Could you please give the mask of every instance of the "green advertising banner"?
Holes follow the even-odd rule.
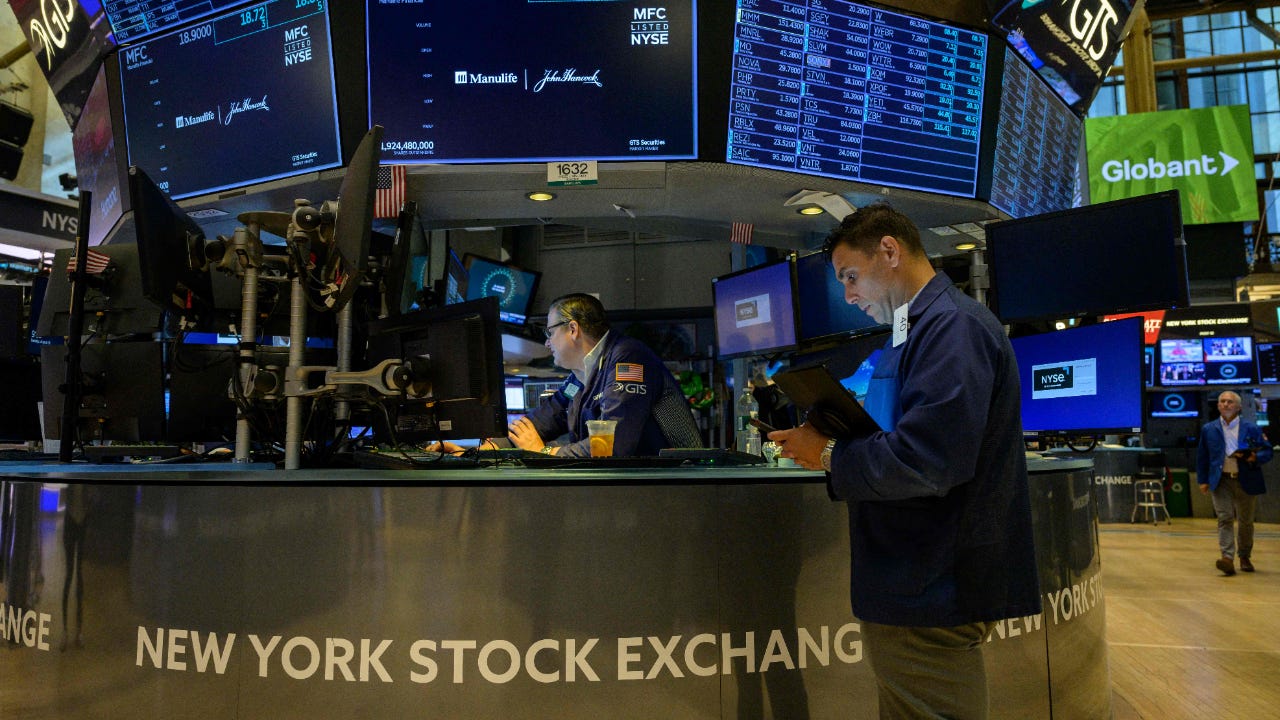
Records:
[[[1144,113],[1087,120],[1085,124],[1091,201],[1097,203],[1176,189],[1180,191],[1184,225],[1258,220],[1259,216],[1253,158],[1253,146],[1248,105]]]

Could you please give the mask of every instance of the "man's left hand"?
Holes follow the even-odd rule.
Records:
[[[522,417],[510,424],[508,437],[515,446],[526,450],[541,451],[546,444],[528,417]]]

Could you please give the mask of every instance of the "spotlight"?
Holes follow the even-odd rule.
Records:
[[[555,198],[555,194],[545,191],[534,191],[526,194],[526,197],[530,200],[538,202],[542,202],[549,201]]]
[[[817,205],[811,205],[802,207],[797,210],[798,214],[809,216],[813,216],[822,214],[826,211],[821,207]]]

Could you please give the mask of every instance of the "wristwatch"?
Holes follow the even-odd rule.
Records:
[[[829,439],[823,449],[820,456],[820,461],[824,471],[831,472],[832,453],[836,443],[836,439]]]
[[[547,455],[555,455],[554,447],[548,445],[544,445],[540,450],[541,453]]]

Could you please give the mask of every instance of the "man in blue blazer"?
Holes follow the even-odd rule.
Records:
[[[1221,558],[1216,561],[1216,567],[1227,576],[1235,574],[1235,556],[1239,557],[1240,570],[1254,573],[1251,557],[1254,535],[1254,519],[1258,496],[1266,491],[1260,465],[1271,460],[1273,453],[1270,443],[1257,425],[1240,418],[1241,400],[1237,392],[1223,391],[1216,402],[1221,417],[1202,426],[1197,455],[1197,476],[1201,492],[1211,495],[1218,523]],[[1238,548],[1235,525],[1238,519]]]

